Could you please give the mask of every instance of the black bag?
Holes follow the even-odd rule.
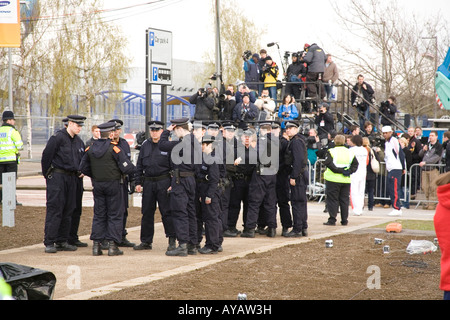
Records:
[[[0,263],[0,274],[11,287],[12,291],[12,295],[15,300],[52,300],[56,283],[56,278],[54,274],[48,271],[43,270],[27,266],[10,263]]]

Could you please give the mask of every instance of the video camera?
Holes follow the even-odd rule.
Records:
[[[381,111],[387,111],[389,109],[390,105],[389,101],[384,101],[380,103],[380,107]]]
[[[213,81],[217,80],[218,77],[220,80],[222,75],[219,73],[214,73],[210,78],[210,80],[214,80]]]
[[[246,61],[252,56],[252,52],[250,50],[246,50],[246,52],[245,50],[242,56],[242,58]]]

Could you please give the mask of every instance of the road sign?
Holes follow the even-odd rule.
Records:
[[[148,46],[147,50],[148,54],[148,84],[167,85],[172,85],[172,33],[169,31],[147,28]]]

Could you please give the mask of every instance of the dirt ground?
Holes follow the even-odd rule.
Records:
[[[367,229],[354,233],[341,235],[333,237],[333,248],[326,248],[324,239],[310,241],[303,244],[287,246],[276,250],[229,260],[218,264],[143,285],[130,288],[96,298],[100,300],[236,300],[238,293],[245,293],[248,300],[442,300],[442,293],[439,289],[440,269],[440,250],[430,254],[410,255],[405,251],[410,239],[423,239],[433,241],[434,237],[433,232],[425,233],[416,233],[405,230],[398,234],[387,233],[382,229]],[[42,243],[45,217],[45,208],[37,207],[17,207],[16,212],[16,228],[0,227],[0,250]],[[80,235],[89,234],[92,220],[92,208],[84,208],[80,229]],[[140,208],[131,208],[129,212],[128,227],[140,226]],[[390,254],[383,253],[383,245],[390,245]],[[383,244],[374,244],[374,238],[384,239]],[[158,213],[156,220],[161,220]]]

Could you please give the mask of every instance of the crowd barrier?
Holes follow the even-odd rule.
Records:
[[[444,173],[445,165],[443,164],[426,165],[422,167],[418,164],[413,164],[405,173],[402,177],[400,192],[400,198],[404,206],[409,207],[410,203],[416,204],[416,208],[421,204],[437,204],[436,188],[433,184],[433,180],[440,174]],[[320,203],[326,196],[326,185],[324,177],[324,173],[326,169],[323,159],[318,159],[313,166],[308,159],[309,183],[307,193],[309,200],[316,200]],[[390,203],[390,198],[387,193],[386,182],[387,170],[386,172],[385,162],[380,162],[380,172],[376,175],[374,195],[374,200],[380,202],[385,202]],[[430,186],[429,196],[427,199],[426,188]]]

